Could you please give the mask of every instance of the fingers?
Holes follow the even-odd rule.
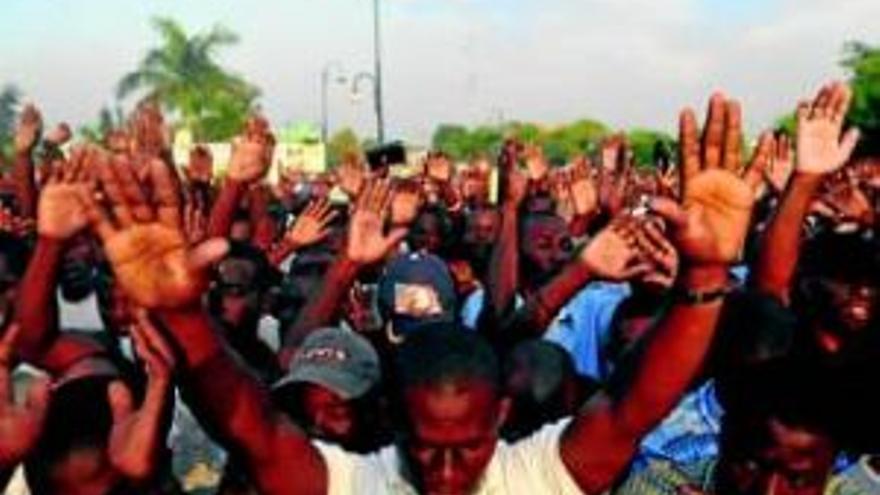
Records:
[[[9,365],[13,359],[16,345],[19,338],[23,331],[21,326],[16,323],[12,323],[7,328],[0,341],[0,367],[4,367]]]
[[[153,188],[153,199],[156,205],[156,210],[158,219],[162,224],[175,229],[179,229],[181,224],[180,209],[180,182],[175,172],[163,161],[159,159],[152,159],[149,164],[149,175]]]
[[[132,415],[134,411],[134,401],[131,392],[122,380],[115,380],[109,384],[107,391],[107,397],[111,412],[112,419],[114,424],[120,423]]]
[[[860,131],[856,128],[850,128],[844,135],[841,144],[840,152],[842,161],[848,161],[857,146],[860,136]]]
[[[227,240],[222,238],[214,238],[205,241],[193,248],[189,255],[188,263],[194,271],[199,272],[212,265],[220,261],[227,253],[229,249],[229,244]]]
[[[698,139],[698,131],[696,119],[694,112],[690,109],[686,109],[681,113],[679,131],[680,160],[681,166],[679,170],[682,187],[688,179],[696,175],[700,170],[700,151]]]
[[[743,177],[753,191],[757,190],[763,182],[765,174],[772,160],[773,154],[776,148],[776,143],[774,138],[772,132],[766,131],[760,137],[751,162]]]
[[[404,227],[399,227],[392,229],[384,240],[384,248],[386,253],[390,252],[391,250],[395,248],[404,240],[408,233],[409,229]]]
[[[117,230],[106,211],[99,205],[92,194],[90,190],[83,190],[78,193],[78,198],[85,212],[92,230],[105,243],[111,239],[116,234]]]
[[[703,137],[703,167],[707,169],[722,167],[722,151],[725,139],[726,109],[725,98],[723,94],[719,93],[714,93],[710,100],[706,124]]]
[[[843,83],[836,83],[836,87],[831,100],[830,105],[831,119],[837,123],[842,123],[845,118],[851,102],[852,95],[852,91],[848,85]]]
[[[108,160],[100,160],[97,164],[101,187],[113,211],[116,221],[123,227],[128,227],[135,224],[134,216],[128,203],[126,195],[123,191],[121,180],[118,175],[116,169],[115,164]]]
[[[151,321],[147,312],[143,310],[138,310],[135,315],[137,323],[132,330],[132,335],[136,342],[136,349],[140,357],[153,367],[153,371],[161,371],[167,374],[175,367],[177,360],[174,350],[166,339]]]
[[[140,223],[153,221],[154,217],[154,213],[148,202],[147,197],[135,172],[134,167],[130,159],[121,155],[117,155],[113,161],[112,168],[119,182],[120,188],[132,217],[134,221]]]
[[[830,104],[832,100],[835,89],[833,84],[823,86],[814,100],[810,112],[810,118],[824,118],[830,115]]]
[[[677,228],[681,228],[686,226],[688,222],[688,217],[684,209],[676,202],[668,198],[658,198],[652,199],[649,205],[650,209],[672,225]]]
[[[742,163],[742,159],[741,155],[742,149],[742,110],[740,104],[735,101],[728,101],[726,105],[725,119],[724,152],[722,162],[723,168],[734,173],[738,173]]]

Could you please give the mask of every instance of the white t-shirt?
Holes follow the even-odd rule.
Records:
[[[566,419],[545,427],[526,439],[510,444],[500,441],[478,487],[471,495],[578,495],[582,493],[568,472],[560,456],[559,439],[570,420]],[[348,453],[338,447],[316,442],[328,468],[328,495],[414,495],[418,493],[401,474],[401,460],[394,446],[387,447],[373,454],[361,455]]]

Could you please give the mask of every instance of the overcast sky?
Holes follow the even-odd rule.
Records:
[[[837,65],[844,41],[857,39],[880,44],[880,0],[382,0],[388,135],[424,142],[439,122],[492,123],[504,118],[557,123],[584,117],[598,118],[616,127],[653,127],[674,130],[678,109],[684,105],[701,106],[711,89],[723,89],[743,100],[749,127],[753,132],[790,108],[799,96],[812,92],[821,81],[842,75]],[[319,119],[319,73],[326,62],[337,60],[350,72],[372,69],[372,1],[366,0],[3,0],[0,15],[0,83],[13,82],[42,107],[48,119],[80,123],[94,119],[101,105],[113,102],[115,84],[157,40],[148,23],[153,15],[171,16],[193,31],[221,23],[241,35],[241,44],[223,53],[222,61],[262,89],[262,106],[276,124]],[[373,134],[372,98],[353,103],[340,85],[331,91],[332,126],[353,125],[363,134]]]

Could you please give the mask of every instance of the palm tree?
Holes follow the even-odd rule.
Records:
[[[136,70],[124,76],[117,86],[118,98],[123,99],[138,92],[143,100],[151,100],[160,103],[166,110],[176,114],[187,128],[199,139],[224,139],[236,131],[251,109],[259,91],[238,75],[220,66],[214,59],[219,48],[235,45],[239,39],[236,34],[221,26],[215,26],[211,30],[190,36],[174,20],[166,18],[154,18],[153,25],[161,37],[161,44],[147,53]],[[216,123],[217,118],[222,118],[223,126]]]
[[[21,92],[15,85],[7,84],[0,91],[0,155],[10,152],[12,139],[14,133],[17,114],[17,109],[21,96]],[[2,156],[0,156],[0,162],[2,162]]]

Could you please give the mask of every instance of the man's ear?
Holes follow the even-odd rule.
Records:
[[[507,421],[512,407],[512,399],[506,396],[502,396],[498,403],[498,415],[497,413],[495,428],[496,426],[496,431],[500,431]]]

